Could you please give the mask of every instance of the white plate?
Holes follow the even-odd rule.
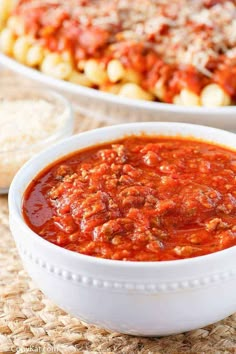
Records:
[[[23,65],[1,53],[0,54],[0,64],[14,71],[31,79],[56,89],[72,96],[74,102],[81,112],[100,120],[107,120],[111,123],[120,122],[148,121],[152,120],[159,121],[173,121],[186,122],[205,125],[236,131],[236,106],[231,106],[215,108],[195,107],[186,107],[163,103],[155,102],[143,101],[128,99],[93,89],[77,85],[50,77],[36,70]]]

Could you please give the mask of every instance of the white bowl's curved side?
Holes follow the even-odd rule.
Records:
[[[203,266],[191,261],[182,266],[182,275],[178,266],[175,275],[174,264],[166,269],[164,264],[160,267],[147,264],[147,267],[135,267],[117,264],[111,265],[105,262],[94,262],[90,259],[67,257],[58,253],[57,247],[49,249],[45,243],[38,243],[26,229],[17,223],[15,219],[11,217],[11,229],[24,265],[29,274],[41,290],[60,307],[75,316],[85,321],[114,331],[138,335],[165,335],[189,331],[212,323],[222,319],[236,311],[236,302],[235,298],[236,286],[235,261],[235,250],[231,249],[224,257],[207,262],[203,260]],[[202,272],[197,276],[192,274],[197,269]],[[197,266],[193,271],[192,267]],[[201,268],[205,267],[205,271]]]
[[[164,103],[143,101],[124,98],[119,96],[77,85],[48,76],[34,69],[28,67],[5,55],[0,52],[0,63],[12,70],[31,79],[57,89],[67,94],[74,99],[74,105],[84,113],[99,120],[107,120],[115,122],[128,122],[143,121],[177,121],[185,123],[201,124],[229,130],[236,131],[236,125],[235,121],[236,115],[236,106],[218,107],[214,108],[200,107],[187,107]]]
[[[22,196],[26,187],[35,175],[53,161],[69,153],[91,145],[120,138],[126,135],[144,133],[149,134],[191,136],[226,145],[236,149],[236,142],[234,134],[215,129],[192,125],[160,123],[145,123],[143,124],[133,124],[110,127],[84,133],[66,140],[49,149],[30,161],[19,171],[12,184],[9,195],[10,217],[11,229],[24,264],[32,277],[43,291],[47,295],[60,306],[72,314],[86,321],[108,328],[125,333],[147,335],[163,335],[185,331],[203,326],[221,319],[232,313],[236,310],[236,267],[235,263],[236,247],[212,255],[179,261],[165,262],[126,262],[103,260],[78,254],[58,247],[49,243],[33,233],[22,220],[21,210]]]

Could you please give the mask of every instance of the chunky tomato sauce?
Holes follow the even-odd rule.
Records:
[[[30,228],[43,238],[59,246],[79,253],[102,258],[117,260],[144,261],[159,261],[180,259],[199,256],[215,252],[236,245],[236,153],[219,146],[193,140],[158,137],[138,137],[132,136],[118,141],[80,151],[46,168],[29,186],[24,196],[23,211],[25,219]]]

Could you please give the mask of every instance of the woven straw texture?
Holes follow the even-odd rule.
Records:
[[[75,353],[102,353],[106,354],[111,353],[133,354],[137,353],[148,354],[171,354],[192,353],[201,354],[236,353],[236,314],[220,322],[210,326],[183,334],[161,338],[154,338],[134,337],[106,331],[97,327],[86,324],[68,315],[46,298],[34,284],[23,269],[10,233],[8,222],[8,209],[6,197],[0,197],[0,353],[47,353],[66,354]],[[105,123],[93,121],[77,115],[76,131],[82,131],[102,126]],[[9,74],[0,72],[0,85],[4,83],[5,78],[9,79]],[[19,80],[14,76],[14,81]],[[22,84],[22,80],[17,81]]]

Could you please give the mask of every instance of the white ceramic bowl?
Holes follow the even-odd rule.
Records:
[[[179,106],[172,104],[135,100],[121,97],[68,82],[56,79],[36,70],[23,65],[1,53],[0,54],[0,63],[12,70],[31,79],[58,90],[66,94],[73,101],[75,108],[94,119],[103,120],[113,123],[123,123],[140,121],[155,121],[180,122],[198,124],[224,129],[236,132],[236,106],[216,107],[209,108],[207,107],[189,107]]]
[[[80,254],[61,248],[46,241],[34,233],[25,223],[22,216],[22,197],[27,186],[38,173],[50,163],[65,155],[85,147],[123,137],[124,135],[137,134],[141,133],[171,136],[190,136],[225,145],[236,150],[236,136],[228,132],[206,127],[175,123],[137,123],[110,127],[87,132],[67,139],[37,156],[27,163],[17,174],[11,186],[9,195],[10,221],[11,230],[25,267],[40,289],[59,306],[80,319],[116,331],[138,335],[166,335],[195,329],[220,320],[236,311],[236,246],[213,254],[184,260],[157,262],[131,262],[106,260]]]

